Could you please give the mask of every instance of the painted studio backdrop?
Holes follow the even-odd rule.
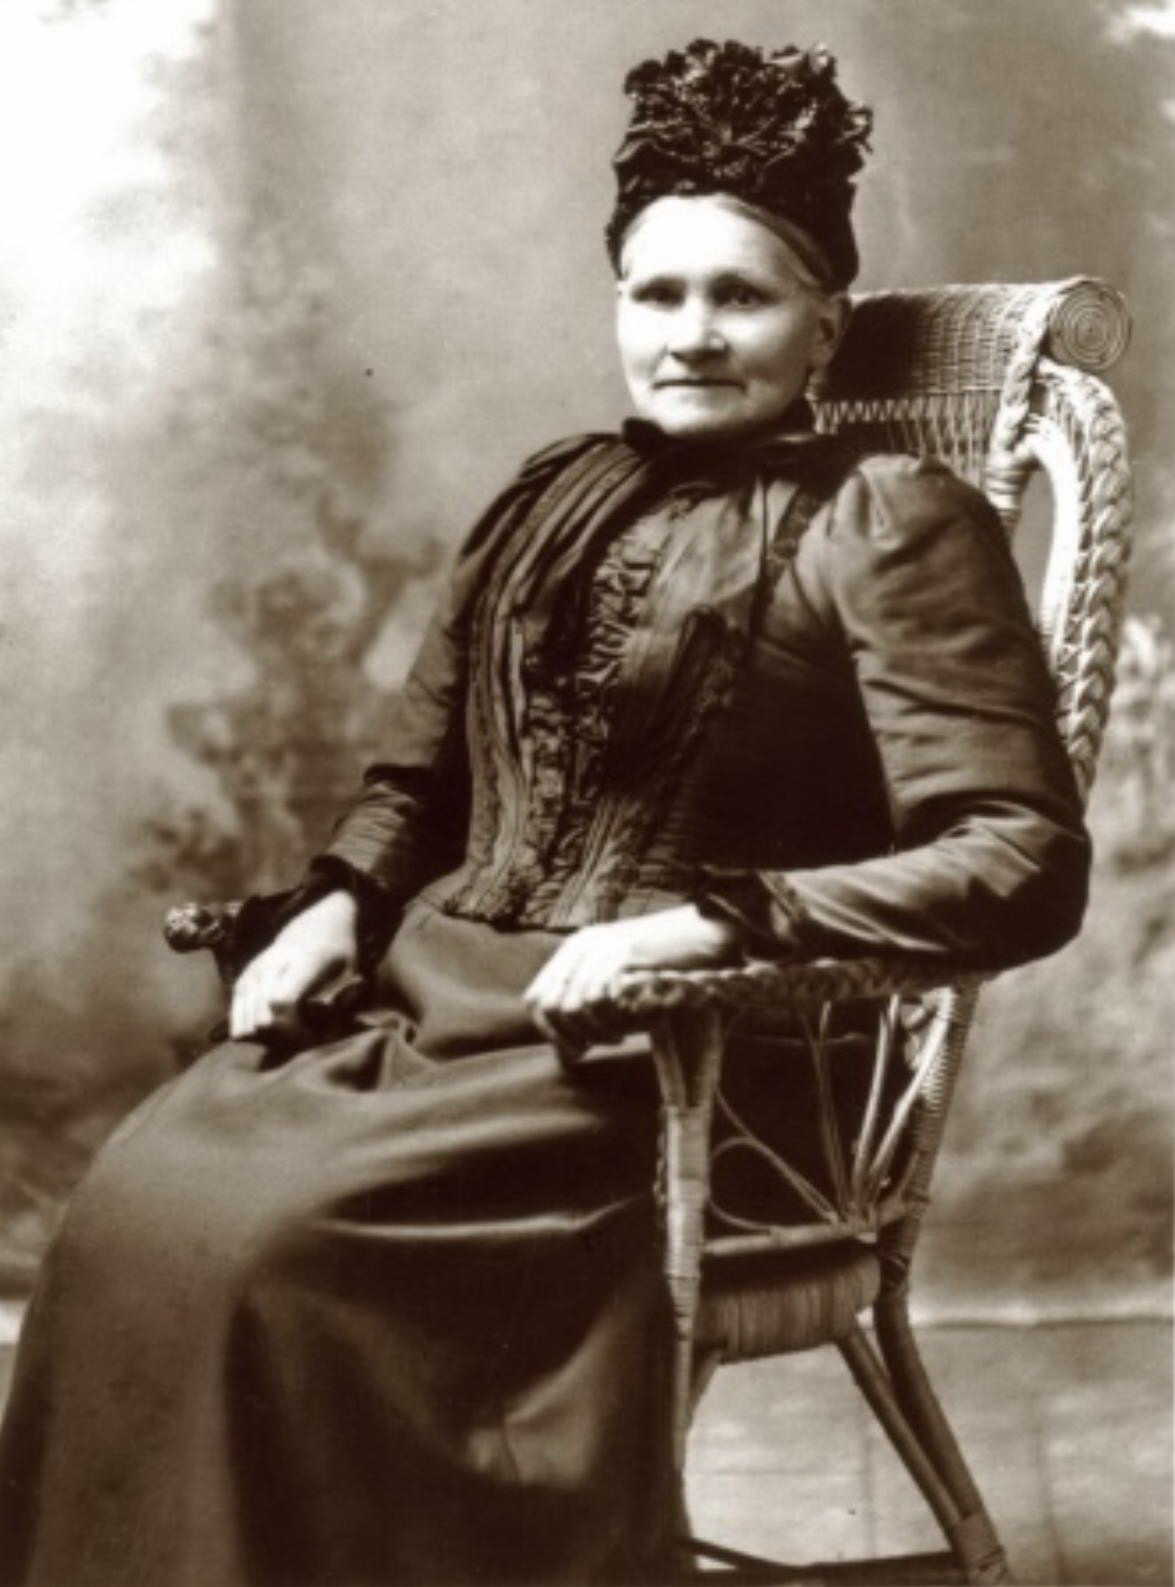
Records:
[[[225,896],[290,880],[378,739],[448,550],[524,453],[562,433],[614,425],[625,410],[611,345],[611,285],[601,239],[627,66],[700,34],[773,45],[822,39],[839,55],[845,91],[877,107],[873,162],[859,194],[862,288],[1099,273],[1128,293],[1137,322],[1133,348],[1113,379],[1132,427],[1141,535],[1121,706],[1093,816],[1100,857],[1088,931],[1052,963],[1013,974],[989,993],[952,1127],[927,1266],[932,1302],[945,1310],[1163,1305],[1170,1238],[1164,1105],[1169,1034],[1174,1027],[1175,673],[1171,659],[1175,477],[1163,424],[1175,361],[1165,268],[1172,244],[1175,9],[1095,0],[592,0],[332,0],[6,0],[0,12],[0,293],[2,518],[0,844],[0,1289],[25,1292],[64,1193],[117,1117],[200,1046],[217,1006],[211,966],[169,956],[157,933],[164,906],[189,896]]]

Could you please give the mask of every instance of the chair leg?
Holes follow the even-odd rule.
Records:
[[[836,1343],[858,1386],[926,1500],[949,1541],[961,1518],[961,1511],[951,1491],[924,1450],[900,1405],[884,1366],[859,1324],[854,1324],[852,1330]]]
[[[679,1510],[680,1548],[669,1580],[683,1585],[709,1579],[734,1587],[884,1587],[944,1587],[948,1584],[1009,1581],[1011,1577],[981,1576],[972,1568],[972,1525],[902,1407],[885,1366],[858,1324],[838,1345],[853,1376],[927,1500],[951,1545],[951,1552],[789,1565],[691,1537],[683,1502]],[[707,1560],[726,1569],[709,1577],[699,1573],[690,1556]],[[705,1384],[698,1379],[713,1362],[704,1358],[695,1364],[694,1406]]]
[[[687,1435],[696,1401],[693,1385],[695,1362],[695,1332],[700,1291],[705,1209],[709,1183],[709,1144],[711,1111],[722,1057],[722,1024],[714,1009],[671,1013],[653,1030],[652,1053],[661,1094],[662,1114],[662,1160],[660,1180],[664,1203],[664,1270],[674,1325],[671,1383],[672,1458],[677,1482],[677,1542],[674,1549],[676,1570],[684,1567],[690,1558],[684,1488]]]
[[[1006,1556],[976,1484],[925,1368],[909,1318],[905,1288],[884,1292],[873,1310],[880,1350],[905,1417],[957,1503],[961,1518],[948,1535],[970,1582],[986,1584],[1010,1583],[1012,1579]]]

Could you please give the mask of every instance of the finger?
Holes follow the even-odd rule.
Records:
[[[532,1015],[539,1030],[554,1047],[561,1061],[568,1061],[578,1057],[589,1043],[574,1029],[572,1023],[556,1012],[536,1006],[532,1011]]]
[[[239,1039],[249,1035],[252,1030],[252,997],[253,979],[249,972],[245,972],[234,985],[229,1014],[229,1031],[232,1038]]]
[[[229,1033],[231,1038],[237,1040],[245,1040],[252,1036],[256,1029],[256,1021],[248,1002],[244,1002],[238,1005],[234,1005],[229,1024]]]
[[[576,1041],[584,1048],[616,1039],[624,1033],[624,1022],[609,1005],[589,1005],[572,1013],[563,1015],[560,1020],[561,1028],[573,1035]]]
[[[567,1042],[567,1037],[560,1027],[557,1017],[553,1017],[540,1006],[536,1005],[531,1008],[532,1017],[536,1026],[542,1035],[553,1045],[557,1048],[563,1048]]]
[[[611,988],[616,977],[625,964],[623,952],[613,939],[594,943],[591,951],[584,954],[567,979],[559,1005],[569,1013],[602,1013],[609,1004]]]
[[[282,996],[280,989],[288,972],[286,962],[263,954],[255,960],[238,982],[234,998],[230,1029],[234,1035],[243,1038],[259,1034],[271,1028],[280,1017],[280,1011],[273,1006]]]
[[[256,1029],[263,1032],[288,1033],[298,1030],[300,1024],[299,1000],[302,980],[295,965],[286,962],[277,967],[259,991],[255,1006]]]
[[[562,948],[553,959],[536,976],[524,994],[524,1000],[533,1013],[537,1010],[545,1011],[560,1006],[563,1000],[563,991],[573,970],[574,960]]]
[[[308,996],[321,990],[340,978],[353,966],[345,955],[338,953],[331,953],[314,959],[291,961],[281,977],[279,985],[280,994],[295,1006]]]
[[[570,1014],[578,1014],[599,997],[601,976],[599,953],[584,955],[567,977],[561,989],[559,1003],[561,1009]]]
[[[590,1023],[596,1041],[605,1042],[619,1039],[627,1032],[629,1022],[607,997],[584,1005],[583,1018]]]
[[[593,1042],[607,1042],[621,1038],[630,1028],[631,1020],[616,1005],[614,998],[617,979],[627,966],[623,954],[615,944],[609,944],[609,953],[594,956],[590,964],[583,966],[565,992],[560,1010],[575,1019],[579,1030],[589,1034]]]
[[[560,1042],[567,1047],[583,1051],[599,1042],[608,1040],[614,1033],[614,1024],[607,1010],[599,1007],[570,1005],[565,1001],[563,1005],[555,1008],[548,1007],[542,1011],[550,1027],[557,1032]]]
[[[528,995],[532,994],[539,999],[548,997],[552,988],[562,985],[578,953],[580,933],[563,941],[539,969],[527,990]]]
[[[240,1040],[247,1034],[246,1023],[243,1008],[243,1003],[238,993],[234,992],[233,998],[229,1010],[227,1025],[228,1035],[231,1040]]]
[[[232,1011],[239,1028],[237,1033],[243,1035],[251,1034],[257,1025],[264,989],[274,972],[275,960],[272,947],[265,950],[249,962],[235,982],[233,992]]]
[[[242,1027],[241,1034],[246,1037],[255,1035],[261,1029],[264,1000],[260,977],[254,977],[245,989],[242,1007]]]

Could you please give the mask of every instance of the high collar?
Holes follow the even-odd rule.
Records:
[[[785,464],[808,454],[827,439],[815,431],[813,410],[805,398],[798,398],[786,410],[775,427],[750,437],[673,437],[649,420],[633,417],[626,419],[621,428],[622,439],[642,456],[679,460],[684,466],[701,465],[732,467],[747,466],[758,467]]]

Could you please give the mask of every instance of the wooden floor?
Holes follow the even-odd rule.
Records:
[[[1171,1337],[1168,1323],[1112,1321],[1029,1327],[944,1327],[920,1331],[925,1357],[1022,1583],[1100,1587],[1171,1583]],[[692,1529],[699,1537],[791,1563],[933,1550],[943,1546],[922,1500],[854,1389],[836,1351],[823,1350],[796,1357],[723,1369],[716,1375],[694,1424],[688,1469]]]
[[[1110,1321],[1037,1326],[928,1327],[920,1332],[927,1361],[1006,1543],[1019,1582],[1054,1587],[1171,1587],[1171,1334],[1166,1322]],[[823,1350],[796,1357],[724,1369],[717,1374],[695,1422],[688,1466],[694,1532],[712,1541],[791,1562],[934,1550],[942,1546],[919,1496],[862,1404],[836,1352]],[[10,1366],[11,1347],[0,1347],[0,1395]]]

